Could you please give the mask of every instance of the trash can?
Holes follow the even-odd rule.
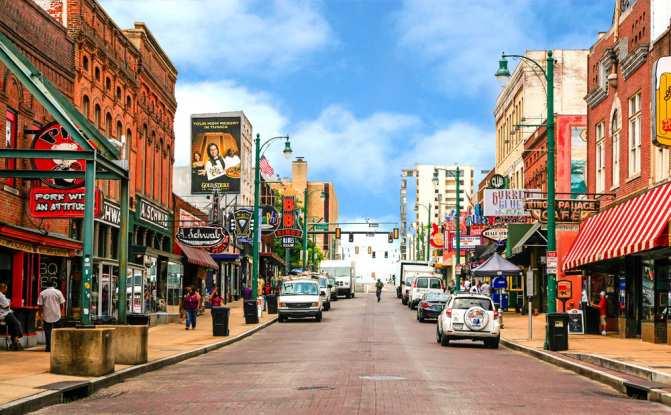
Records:
[[[150,323],[150,319],[148,315],[147,314],[131,313],[127,315],[127,324],[130,325],[149,325]]]
[[[259,320],[258,315],[257,302],[256,299],[244,300],[244,315],[246,324],[258,324]]]
[[[546,325],[548,344],[548,349],[552,351],[563,351],[568,350],[568,339],[569,317],[568,313],[549,313],[546,317]]]
[[[229,317],[230,309],[226,307],[212,307],[211,310],[213,330],[213,336],[229,336]]]
[[[268,314],[277,314],[277,310],[278,306],[277,301],[277,296],[273,294],[270,294],[266,296],[266,298],[267,310]]]

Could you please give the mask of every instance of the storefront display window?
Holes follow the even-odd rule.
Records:
[[[158,262],[156,257],[145,256],[145,265],[147,268],[147,272],[144,287],[145,311],[149,313],[159,311],[157,305],[157,286],[158,266]]]
[[[96,319],[105,321],[113,319],[117,317],[118,304],[118,283],[119,267],[113,264],[100,262],[94,268],[94,272],[92,284],[91,299],[91,308],[92,314]]]
[[[143,313],[144,298],[143,294],[144,292],[143,288],[144,274],[143,270],[139,268],[129,267],[127,273],[128,274],[126,287],[127,295],[127,310],[131,313]]]
[[[654,264],[653,260],[645,260],[643,263],[642,292],[642,320],[652,321],[654,319],[655,309],[654,311],[655,297],[654,270]]]
[[[8,287],[8,292],[11,293],[12,291],[12,255],[9,253],[0,251],[0,283],[5,283]]]
[[[181,263],[169,261],[168,263],[167,274],[167,304],[169,312],[178,312],[181,299],[183,272],[183,266]]]

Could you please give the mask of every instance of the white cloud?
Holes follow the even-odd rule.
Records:
[[[103,7],[121,27],[131,27],[134,21],[144,21],[172,60],[181,68],[208,76],[234,71],[267,75],[288,70],[293,67],[308,54],[319,50],[333,42],[332,30],[312,1],[279,0],[270,1],[260,0],[103,0]]]
[[[263,92],[252,91],[231,81],[220,81],[214,82],[205,81],[201,82],[178,82],[176,89],[176,95],[178,106],[175,121],[175,134],[176,138],[175,165],[185,165],[189,163],[190,145],[190,115],[196,113],[235,111],[243,110],[253,126],[254,133],[260,133],[264,138],[279,135],[285,132],[287,121],[278,108],[278,106],[269,95]]]
[[[531,11],[532,2],[528,0],[481,0],[477,1],[449,0],[407,0],[400,11],[395,14],[396,27],[400,37],[400,44],[404,51],[409,52],[411,56],[415,54],[428,65],[434,68],[437,81],[442,88],[456,95],[461,93],[474,94],[487,87],[497,91],[493,75],[497,66],[497,61],[502,51],[519,53],[528,48],[534,47],[533,40],[538,38],[538,33],[531,30],[529,22],[535,21]]]

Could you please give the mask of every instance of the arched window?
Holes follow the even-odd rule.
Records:
[[[112,135],[112,117],[110,113],[108,111],[105,116],[105,132],[108,137],[111,137]]]
[[[99,105],[97,103],[94,108],[94,119],[96,126],[96,127],[101,128],[101,109]]]
[[[122,95],[121,87],[117,86],[116,91],[116,99],[121,99]]]
[[[85,71],[88,71],[89,69],[89,61],[87,56],[85,54],[82,59],[82,66]]]
[[[126,99],[126,106],[127,110],[131,110],[132,100],[130,96],[127,96]]]
[[[100,75],[100,68],[98,67],[96,67],[94,72],[95,74],[95,80],[99,82],[101,78]]]
[[[82,100],[82,111],[86,118],[90,120],[90,100],[88,96],[87,95],[83,95]]]
[[[620,135],[621,125],[619,113],[617,109],[615,109],[611,121],[612,155],[612,187],[618,187],[620,183]]]
[[[121,122],[121,121],[118,120],[116,124],[116,136],[114,136],[118,139],[120,139],[123,134],[123,126]]]
[[[108,92],[110,91],[111,87],[111,80],[108,76],[105,81],[105,91]]]
[[[132,142],[132,133],[130,129],[127,129],[126,132],[126,142],[129,146]]]

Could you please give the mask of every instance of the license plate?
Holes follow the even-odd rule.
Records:
[[[456,330],[461,330],[463,327],[463,323],[453,323],[453,328]]]

